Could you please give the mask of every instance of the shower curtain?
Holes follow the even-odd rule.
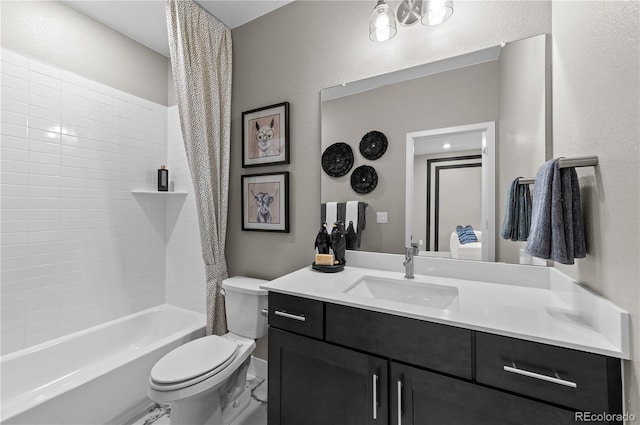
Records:
[[[225,244],[227,221],[229,177],[232,55],[231,30],[192,0],[166,0],[166,11],[171,61],[176,90],[181,129],[193,184],[198,211],[201,244],[206,273],[207,334],[221,335],[227,332],[224,300],[221,291],[221,281],[228,276],[225,254]]]

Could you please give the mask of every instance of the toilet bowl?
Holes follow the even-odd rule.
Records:
[[[245,387],[246,374],[255,344],[254,339],[266,335],[266,318],[262,314],[262,310],[267,308],[267,291],[258,288],[263,280],[241,277],[224,280],[223,284],[229,333],[222,336],[206,336],[189,342],[175,349],[163,357],[155,364],[150,373],[148,395],[153,401],[171,404],[170,423],[184,425],[228,425],[248,406],[250,399],[249,391]]]

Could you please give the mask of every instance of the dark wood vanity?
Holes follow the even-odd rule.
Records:
[[[588,423],[618,424],[617,415],[622,415],[622,385],[620,360],[612,357],[409,318],[274,292],[269,292],[269,390],[268,425],[324,425],[371,424],[412,425],[481,425],[524,424],[557,425],[582,423],[580,412],[586,411],[613,419]]]

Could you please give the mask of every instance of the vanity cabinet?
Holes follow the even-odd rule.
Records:
[[[388,424],[387,382],[388,376],[388,363],[386,359],[355,351],[276,329],[269,328],[269,386],[268,424],[295,425],[326,425],[330,424],[359,425]]]
[[[392,361],[390,377],[391,387],[390,425],[422,425],[426,424],[449,425],[514,425],[519,424],[542,425],[557,425],[574,424],[574,412],[572,411],[475,384],[469,381],[457,379],[398,363]]]
[[[528,424],[553,425],[576,424],[575,412],[583,411],[618,414],[622,409],[620,360],[599,355],[479,332],[461,328],[288,295],[269,292],[269,388],[268,425],[359,424],[412,425],[475,425]]]

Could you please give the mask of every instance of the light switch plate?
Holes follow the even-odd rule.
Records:
[[[377,212],[377,223],[387,223],[388,221],[388,219],[387,212]]]

